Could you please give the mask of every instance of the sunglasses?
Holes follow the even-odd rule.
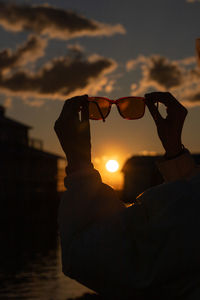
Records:
[[[131,97],[123,97],[116,100],[112,100],[108,98],[104,97],[88,97],[89,105],[89,118],[93,120],[103,120],[105,123],[105,118],[109,115],[111,108],[112,104],[116,105],[119,113],[122,117],[128,120],[133,120],[137,119],[142,118],[145,112],[145,98],[141,97],[133,97],[129,96]]]

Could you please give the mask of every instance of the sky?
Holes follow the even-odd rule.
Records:
[[[103,96],[115,99],[125,96],[142,96],[147,92],[156,91],[170,91],[188,108],[189,112],[183,131],[183,144],[193,152],[200,152],[200,141],[199,137],[200,123],[200,68],[197,63],[197,57],[195,51],[195,39],[200,38],[200,0],[123,0],[103,0],[99,1],[91,0],[44,0],[24,0],[8,1],[0,1],[0,104],[6,106],[8,116],[32,126],[31,136],[42,139],[44,143],[44,149],[57,154],[63,154],[53,129],[54,123],[61,110],[64,100],[77,95],[86,94],[90,96]],[[92,145],[92,157],[95,165],[102,173],[105,162],[109,159],[118,159],[121,168],[126,159],[133,155],[164,153],[157,135],[155,126],[147,109],[143,118],[139,120],[130,121],[122,119],[113,105],[110,115],[104,124],[102,121],[91,121]],[[112,174],[112,181],[117,181],[116,174]]]

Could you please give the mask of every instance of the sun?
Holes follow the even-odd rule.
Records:
[[[112,173],[116,172],[119,168],[119,163],[115,160],[111,160],[107,161],[106,165],[106,169],[110,172]]]

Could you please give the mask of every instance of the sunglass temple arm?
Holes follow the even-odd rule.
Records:
[[[98,104],[97,102],[93,101],[91,102],[94,103],[95,103],[97,107],[102,118],[103,122],[105,122],[105,119]]]

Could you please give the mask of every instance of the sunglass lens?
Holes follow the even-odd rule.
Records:
[[[117,104],[120,111],[120,114],[126,119],[137,119],[141,118],[144,114],[145,110],[145,105],[144,98],[136,97],[128,97],[126,98],[121,98],[118,102],[118,104]]]
[[[103,98],[99,97],[90,97],[88,98],[89,102],[89,118],[95,120],[100,120],[106,118],[109,112],[110,106],[109,101]]]

